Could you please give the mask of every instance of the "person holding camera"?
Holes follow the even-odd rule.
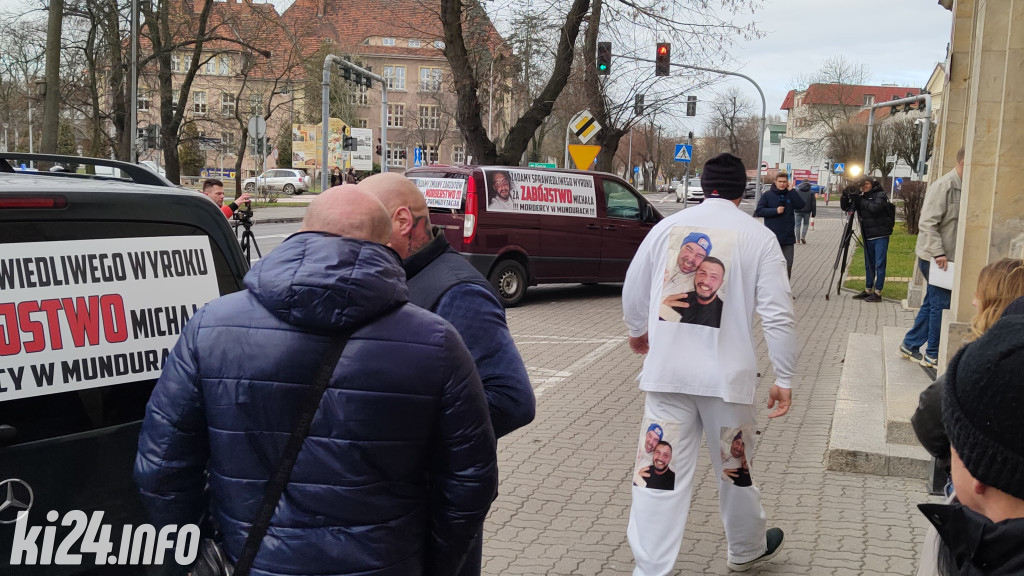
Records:
[[[841,198],[841,208],[846,212],[856,212],[860,226],[864,249],[866,284],[865,290],[852,298],[868,302],[878,302],[882,299],[881,294],[884,284],[889,240],[895,224],[895,206],[889,200],[880,182],[865,178],[859,181],[856,187],[850,187],[845,190]]]
[[[804,209],[805,203],[796,192],[789,189],[788,175],[781,171],[777,176],[771,188],[762,195],[754,214],[755,217],[763,218],[764,223],[776,236],[778,240],[787,264],[787,275],[791,277],[794,254],[794,246],[797,241],[795,230],[795,211]]]
[[[206,179],[203,183],[202,193],[211,199],[229,220],[238,209],[239,205],[247,203],[251,201],[251,197],[249,193],[244,193],[226,206],[223,204],[225,196],[223,182],[218,179]]]

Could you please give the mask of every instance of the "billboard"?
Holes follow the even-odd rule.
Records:
[[[312,171],[320,166],[321,160],[321,145],[322,123],[316,124],[292,124],[292,167]],[[346,168],[345,156],[342,149],[342,134],[349,126],[339,118],[330,118],[329,123],[328,156],[328,167]]]

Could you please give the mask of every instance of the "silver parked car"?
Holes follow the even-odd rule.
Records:
[[[704,199],[704,195],[700,181],[691,179],[688,184],[685,194],[685,200],[688,202],[702,203]],[[676,196],[676,202],[682,202],[684,198],[683,184],[681,182],[675,190]]]
[[[280,191],[287,195],[301,194],[309,190],[311,178],[301,170],[293,169],[272,169],[257,177],[245,179],[243,183],[243,190],[247,193],[254,194],[258,188],[270,192]]]

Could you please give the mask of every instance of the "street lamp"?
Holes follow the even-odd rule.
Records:
[[[862,172],[862,168],[858,165],[851,165],[849,169],[849,173],[851,177],[855,178],[859,176]]]

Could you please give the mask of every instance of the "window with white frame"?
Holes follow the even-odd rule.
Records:
[[[462,145],[457,145],[453,147],[452,154],[452,165],[461,165],[465,164],[466,157],[465,156],[465,147]]]
[[[384,76],[388,89],[395,90],[406,90],[406,66],[384,66]]]
[[[383,37],[382,40],[382,45],[385,46],[395,46],[397,40],[393,37]]]
[[[236,108],[236,94],[226,91],[221,93],[221,114],[226,117],[231,117],[235,116]]]
[[[217,66],[216,57],[211,56],[203,65],[203,73],[209,75],[213,75],[217,74]]]
[[[224,149],[229,151],[235,148],[235,132],[221,132],[221,142]]]
[[[439,129],[440,117],[439,106],[435,105],[419,105],[419,111],[418,124],[420,129],[433,130]]]
[[[184,72],[184,61],[181,54],[176,52],[171,54],[171,72]]]
[[[205,115],[207,111],[207,93],[204,91],[197,91],[193,93],[193,113],[196,115]]]
[[[386,161],[388,166],[404,167],[406,164],[406,158],[403,157],[406,155],[405,147],[398,144],[389,143],[387,144]]]
[[[179,102],[179,89],[172,87],[172,100],[171,105],[172,109],[172,113],[175,113],[177,111]]]
[[[413,48],[418,48],[422,46],[422,44],[421,40],[417,39],[411,39],[409,40],[408,41],[408,47]]]
[[[436,164],[439,162],[438,145],[427,144],[424,150],[424,162],[429,165]]]
[[[419,90],[421,91],[436,92],[441,90],[443,70],[438,67],[420,67]]]
[[[231,75],[231,61],[229,55],[224,54],[222,55],[218,55],[217,60],[218,74],[223,75]]]
[[[353,105],[368,105],[368,88],[364,85],[355,88],[349,95],[349,102]]]
[[[368,128],[368,123],[367,119],[355,119],[353,122],[352,127],[357,128]]]
[[[875,101],[875,96],[872,94],[868,94],[864,96],[864,106],[870,106],[874,105]]]
[[[388,116],[387,123],[388,127],[401,128],[405,126],[404,119],[405,105],[400,103],[388,103]]]
[[[144,112],[149,111],[151,104],[151,95],[147,92],[139,91],[137,99],[137,110]]]

